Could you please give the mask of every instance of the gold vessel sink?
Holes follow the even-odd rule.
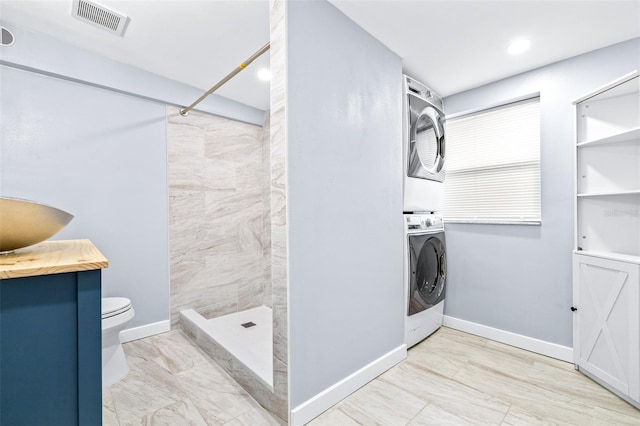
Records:
[[[51,237],[60,231],[72,220],[74,216],[62,210],[32,201],[4,197],[0,197],[0,253],[7,252],[39,243]]]

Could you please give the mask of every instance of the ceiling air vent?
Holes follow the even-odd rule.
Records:
[[[72,15],[80,20],[118,35],[123,36],[124,32],[129,21],[128,17],[90,1],[84,0],[73,0]]]

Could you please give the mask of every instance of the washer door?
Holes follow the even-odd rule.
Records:
[[[435,233],[437,234],[415,235],[409,235],[410,266],[411,272],[410,278],[408,315],[412,315],[429,308],[444,300],[445,294],[446,262],[446,253],[443,233]]]
[[[441,112],[424,100],[408,93],[409,111],[410,109],[408,162],[407,175],[412,177],[440,181],[444,180],[445,149],[444,118]]]

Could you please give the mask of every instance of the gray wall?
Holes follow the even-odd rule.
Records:
[[[402,264],[403,247],[401,157],[401,59],[326,1],[288,2],[288,74],[287,101],[289,258],[290,360],[290,407],[295,407],[404,343]]]
[[[541,154],[542,226],[446,224],[448,263],[447,296],[445,306],[446,315],[554,343],[567,346],[572,346],[572,315],[569,309],[572,301],[571,252],[573,245],[573,168],[574,142],[573,129],[574,117],[572,100],[612,80],[640,67],[640,39],[634,39],[445,98],[445,111],[449,114],[481,108],[526,94],[541,92]]]
[[[21,70],[0,66],[1,96],[0,195],[34,200],[60,208],[75,215],[73,221],[53,239],[90,238],[110,261],[110,267],[103,271],[103,295],[130,297],[137,314],[131,326],[167,320],[169,306],[168,263],[165,106],[125,95]]]
[[[188,105],[203,94],[202,90],[171,80],[141,69],[118,62],[101,55],[79,48],[45,35],[14,26],[9,22],[2,22],[2,25],[10,29],[15,35],[15,44],[10,47],[1,47],[0,52],[0,64],[23,68],[36,72],[122,92],[174,105]],[[198,105],[197,110],[258,125],[263,123],[264,111],[213,94]]]

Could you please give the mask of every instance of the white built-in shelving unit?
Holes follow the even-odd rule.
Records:
[[[578,369],[640,408],[640,77],[637,70],[575,101],[576,123],[575,186],[575,241],[573,263],[574,358]]]
[[[576,249],[585,252],[605,252],[612,256],[637,257],[636,262],[640,264],[640,117],[639,78],[637,73],[633,73],[582,98],[576,102],[576,132],[577,136],[576,153]]]

